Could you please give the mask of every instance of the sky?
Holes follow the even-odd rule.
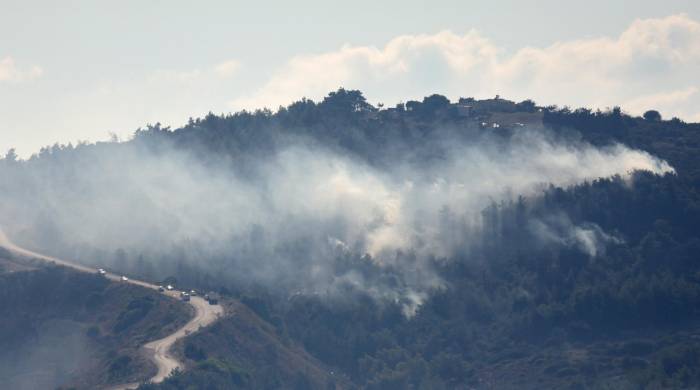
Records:
[[[273,2],[213,1],[0,1],[0,155],[12,147],[24,158],[53,143],[107,140],[113,135],[126,140],[139,127],[158,122],[178,128],[190,117],[283,105],[303,97],[318,99],[339,87],[361,89],[370,102],[390,105],[438,92],[452,99],[469,96],[483,98],[500,95],[511,100],[534,99],[537,103],[604,108],[618,105],[631,114],[640,114],[649,108],[658,109],[666,119],[675,116],[690,122],[700,122],[700,1],[576,1],[368,1],[339,2],[319,1]]]

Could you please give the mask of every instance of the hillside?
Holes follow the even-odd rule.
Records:
[[[221,389],[248,388],[302,389],[317,388],[321,389],[350,388],[350,382],[339,372],[335,372],[307,353],[304,349],[284,335],[280,334],[276,328],[262,319],[245,305],[237,301],[230,301],[226,311],[233,314],[187,339],[180,342],[176,350],[187,362],[187,368],[184,373],[177,375],[161,384],[143,386],[139,389],[178,389],[192,387],[205,387]]]
[[[39,263],[27,267],[27,260],[9,259],[3,254],[4,273],[0,274],[0,348],[0,380],[2,387],[15,389],[64,388],[90,389],[137,380],[155,374],[155,366],[140,353],[139,348],[144,342],[165,336],[184,324],[190,317],[190,309],[181,303],[142,288],[110,282],[96,275],[83,274],[60,267],[45,267]],[[22,269],[10,268],[7,264],[17,265]]]
[[[392,149],[411,144],[413,154],[425,156],[437,155],[430,140],[436,129],[487,124],[487,130],[509,138],[521,123],[554,130],[562,137],[577,136],[598,145],[630,144],[669,160],[678,175],[636,175],[632,189],[620,178],[606,179],[565,188],[549,188],[541,197],[521,198],[520,202],[496,204],[484,210],[495,222],[489,244],[455,261],[437,264],[450,287],[431,296],[413,319],[402,318],[396,305],[376,304],[356,290],[358,303],[330,301],[313,295],[290,301],[263,293],[253,306],[277,324],[277,329],[300,341],[312,355],[350,376],[357,386],[369,388],[520,388],[611,387],[618,388],[694,386],[700,379],[697,368],[700,334],[696,333],[700,304],[697,252],[700,212],[697,186],[699,125],[672,121],[655,121],[630,117],[618,111],[605,112],[548,108],[541,111],[528,103],[464,101],[474,107],[470,118],[459,117],[444,103],[433,105],[437,98],[427,98],[410,109],[358,110],[348,118],[331,111],[332,96],[319,105],[300,102],[271,116],[265,113],[239,114],[225,118],[212,116],[171,133],[153,129],[142,136],[167,136],[183,146],[203,142],[211,135],[239,143],[244,155],[261,144],[249,137],[245,129],[257,129],[256,139],[267,133],[265,122],[280,123],[313,133],[316,140],[329,143],[381,165],[391,163]],[[606,251],[592,259],[575,248],[540,246],[521,221],[551,218],[553,209],[571,219],[571,223],[593,223],[621,238],[605,245]],[[362,263],[360,258],[346,261]]]
[[[700,386],[700,213],[700,125],[653,115],[635,118],[615,108],[605,111],[538,106],[533,101],[464,98],[455,103],[438,94],[389,108],[373,107],[360,92],[340,89],[319,102],[304,99],[281,109],[206,116],[175,130],[155,124],[138,130],[130,141],[50,147],[24,162],[9,156],[0,162],[0,217],[28,222],[12,228],[13,238],[35,248],[159,281],[168,277],[182,285],[221,293],[235,314],[179,345],[189,369],[150,389],[223,388],[365,388],[370,389],[559,388],[692,388]]]

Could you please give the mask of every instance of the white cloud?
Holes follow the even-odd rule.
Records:
[[[695,92],[700,84],[700,23],[683,14],[663,18],[636,20],[618,37],[605,37],[559,42],[546,47],[524,47],[509,53],[475,30],[462,35],[446,31],[430,35],[405,35],[394,38],[383,47],[345,45],[338,50],[319,54],[294,57],[284,65],[256,92],[235,99],[231,103],[234,108],[274,107],[302,97],[318,98],[339,86],[362,89],[372,100],[394,103],[402,99],[419,97],[436,92],[455,98],[459,96],[491,96],[498,94],[515,99],[533,98],[542,104],[564,104],[578,106],[608,107],[627,103],[624,108],[637,115],[650,108],[660,108],[666,116],[676,115],[686,118],[700,117],[700,96]],[[673,99],[687,100],[679,107],[673,105]]]
[[[659,110],[669,116],[683,116],[683,112],[689,112],[697,108],[698,96],[698,87],[691,86],[683,89],[666,92],[655,93],[650,95],[641,96],[637,98],[628,101],[623,105],[632,112],[642,112],[650,108]],[[700,116],[700,111],[695,114]],[[690,118],[693,119],[692,115]]]
[[[252,108],[285,104],[302,96],[318,97],[340,86],[363,89],[371,96],[380,96],[390,94],[397,98],[404,98],[406,93],[416,95],[429,92],[442,87],[449,79],[466,74],[469,70],[480,66],[487,67],[496,60],[498,49],[474,30],[463,36],[458,36],[450,32],[443,32],[433,35],[400,36],[392,40],[382,49],[370,46],[353,47],[347,45],[336,51],[318,55],[294,57],[281,69],[256,93],[250,96],[238,98],[232,102],[235,108]],[[421,87],[423,91],[417,92],[415,87]]]
[[[230,77],[236,74],[240,67],[240,62],[236,60],[229,60],[219,64],[214,67],[214,70],[219,77],[226,78]]]
[[[44,73],[41,67],[35,65],[24,68],[18,66],[12,57],[6,57],[0,61],[0,82],[9,82],[16,83],[33,80],[39,77]]]
[[[161,69],[154,72],[149,79],[150,83],[167,82],[186,84],[195,83],[201,81],[201,78],[205,76],[205,72],[198,69],[182,71],[167,69]]]
[[[202,69],[181,70],[167,69],[161,69],[154,72],[149,79],[152,83],[163,82],[173,82],[183,84],[190,84],[195,85],[199,83],[208,82],[218,78],[228,79],[237,74],[241,64],[239,60],[228,60],[221,63]]]

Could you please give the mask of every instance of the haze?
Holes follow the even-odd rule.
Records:
[[[7,233],[26,246],[98,266],[105,263],[123,270],[149,263],[155,278],[163,279],[184,264],[238,283],[258,282],[271,290],[321,292],[333,296],[347,284],[380,300],[401,300],[406,314],[411,316],[431,289],[441,288],[442,282],[430,265],[435,258],[469,257],[473,247],[484,242],[483,212],[490,204],[514,202],[518,196],[538,197],[549,184],[566,187],[600,178],[629,175],[639,169],[657,174],[674,173],[671,165],[646,153],[615,144],[601,149],[581,141],[554,136],[543,129],[522,129],[508,139],[482,133],[477,129],[444,129],[432,133],[430,141],[418,147],[397,138],[373,164],[343,150],[309,140],[280,136],[267,153],[268,144],[251,145],[234,156],[209,157],[203,161],[193,153],[161,145],[154,149],[143,138],[129,143],[109,143],[59,151],[24,162],[5,161],[5,169],[0,170],[1,194],[0,219],[14,222],[6,225]],[[572,225],[566,215],[553,215],[530,221],[533,238],[547,245],[576,247],[593,258],[615,237],[594,224]],[[395,277],[392,286],[381,280],[366,280],[355,266],[339,272],[336,261],[344,256],[364,256],[379,269],[388,268]]]

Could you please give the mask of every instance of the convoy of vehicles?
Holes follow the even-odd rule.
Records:
[[[183,301],[190,301],[191,297],[198,296],[197,290],[191,289],[189,292],[185,291],[180,291],[179,297]],[[215,293],[211,292],[204,295],[204,298],[209,304],[214,305],[218,304],[219,299],[219,295]],[[159,292],[174,291],[175,287],[171,284],[164,286],[159,284],[157,288]],[[105,277],[107,276],[107,272],[104,268],[100,268],[96,271],[98,275]],[[126,282],[130,279],[126,276],[122,276],[118,279],[123,282]]]
[[[100,268],[96,270],[98,275],[103,277],[107,277],[107,272],[104,268]],[[119,279],[120,281],[125,282],[129,280],[128,277],[125,276],[121,276]]]

